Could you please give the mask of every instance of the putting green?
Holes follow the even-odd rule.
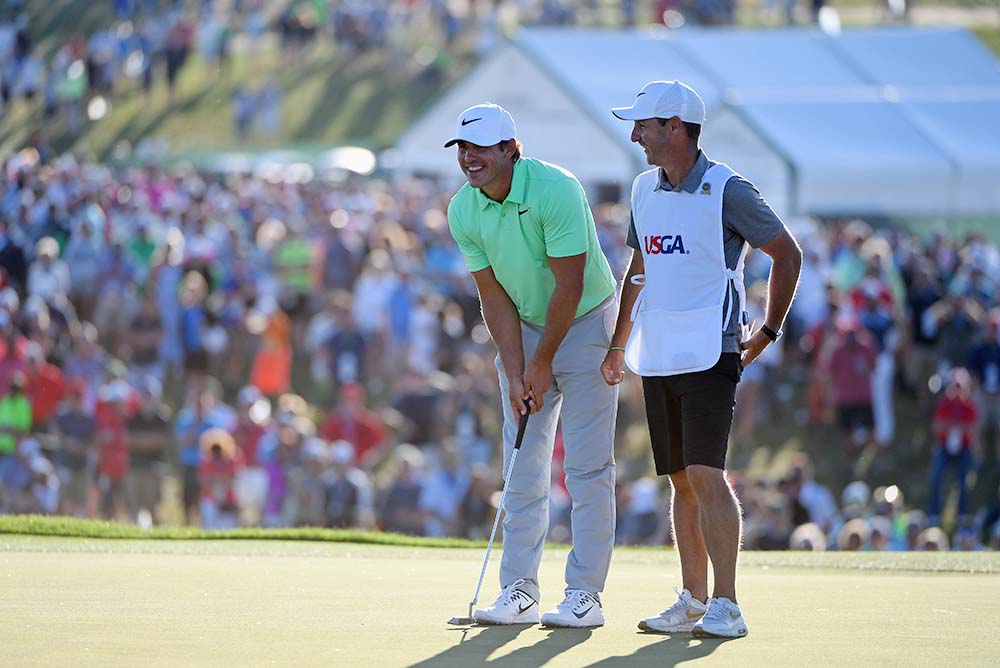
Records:
[[[675,553],[665,549],[616,550],[604,599],[607,626],[598,629],[549,631],[538,627],[452,629],[446,619],[465,614],[482,562],[483,550],[394,547],[337,543],[258,541],[149,541],[74,539],[0,535],[0,607],[3,611],[0,639],[4,666],[190,667],[194,666],[455,667],[497,666],[630,667],[689,665],[720,666],[888,666],[993,665],[1000,654],[1000,555],[746,554],[740,570],[740,598],[751,630],[748,638],[726,642],[647,634],[637,631],[636,621],[667,606],[678,583]],[[548,548],[542,564],[543,610],[560,600],[565,548]],[[493,554],[481,600],[495,597],[498,553]]]

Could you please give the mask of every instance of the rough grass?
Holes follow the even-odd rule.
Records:
[[[311,527],[270,529],[258,528],[242,528],[224,531],[211,531],[193,527],[155,527],[147,530],[131,524],[108,521],[82,519],[62,516],[28,515],[0,515],[0,534],[16,534],[38,536],[102,539],[183,540],[265,540],[343,542],[400,546],[449,548],[478,546],[479,542],[466,540],[416,537],[392,533],[342,529],[332,529]]]

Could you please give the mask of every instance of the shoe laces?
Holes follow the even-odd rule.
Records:
[[[709,599],[708,608],[705,614],[705,619],[725,621],[726,613],[730,611],[732,603],[716,598]]]
[[[577,610],[586,606],[590,606],[594,605],[601,606],[601,601],[597,594],[578,589],[568,590],[562,606],[568,606],[573,610]]]
[[[678,596],[678,600],[676,601],[662,612],[661,616],[665,617],[675,613],[681,613],[689,607],[693,598],[690,592],[686,589],[678,590],[675,585],[674,591]]]
[[[500,594],[493,605],[498,606],[508,606],[515,601],[533,601],[529,594],[517,588],[525,582],[522,578],[501,590]]]

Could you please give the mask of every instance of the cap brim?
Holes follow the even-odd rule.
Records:
[[[633,107],[621,107],[619,108],[612,108],[611,111],[613,115],[622,120],[641,120],[649,117],[640,115]]]
[[[497,144],[505,141],[509,141],[516,138],[512,137],[508,139],[500,139],[495,142],[487,144],[480,144],[473,141],[469,139],[460,138],[456,138],[451,140],[444,144],[444,147],[447,148],[461,141],[465,141],[469,144],[483,148],[487,148],[491,146],[495,146]]]

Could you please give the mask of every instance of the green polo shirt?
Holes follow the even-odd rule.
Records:
[[[544,326],[550,299],[555,287],[555,278],[549,267],[547,258],[569,257],[587,252],[587,260],[584,272],[584,291],[575,317],[584,315],[609,297],[615,291],[615,284],[609,264],[598,242],[594,220],[583,188],[571,173],[557,166],[535,159],[522,157],[515,163],[510,192],[502,204],[494,201],[467,183],[453,197],[447,210],[451,232],[464,257],[468,270],[473,273],[491,266],[498,281],[513,301],[522,319],[537,326]]]

